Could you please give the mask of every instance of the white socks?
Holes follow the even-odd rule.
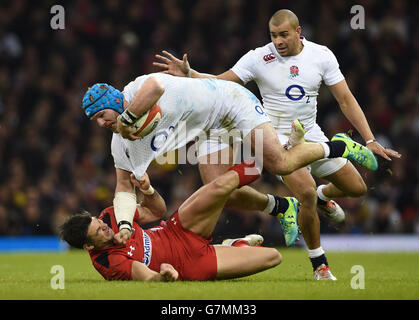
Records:
[[[327,144],[323,142],[319,142],[319,144],[323,147],[325,155],[324,154],[324,158],[328,158],[330,154],[330,148]]]
[[[275,206],[275,199],[273,195],[269,194],[267,194],[268,198],[268,203],[265,209],[264,208],[264,212],[270,214],[274,208]]]
[[[319,248],[311,250],[308,250],[309,256],[309,258],[315,258],[320,256],[324,254],[325,253],[321,246]]]
[[[317,188],[317,192],[318,196],[321,200],[326,201],[326,202],[332,200],[332,198],[328,198],[328,197],[324,195],[323,190],[324,186],[325,187],[327,186],[323,184],[324,185],[319,185]]]

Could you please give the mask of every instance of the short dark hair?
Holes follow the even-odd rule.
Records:
[[[275,25],[273,26],[278,26],[284,22],[285,21],[289,21],[291,25],[293,28],[297,28],[299,25],[299,20],[297,16],[291,11],[287,9],[283,9],[276,11],[269,21],[269,23]]]
[[[60,227],[60,238],[64,240],[73,247],[77,248],[82,249],[84,244],[91,243],[87,235],[87,231],[90,224],[92,220],[92,216],[87,211],[82,213],[74,214],[64,223]]]

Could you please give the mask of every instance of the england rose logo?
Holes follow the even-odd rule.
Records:
[[[299,75],[299,68],[296,66],[291,66],[290,69],[290,77],[291,79],[294,78]]]

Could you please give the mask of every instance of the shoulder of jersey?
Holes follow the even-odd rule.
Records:
[[[255,48],[253,51],[252,49],[254,57],[258,63],[268,63],[273,61],[277,59],[275,54],[272,51],[269,44],[265,45],[266,46]]]
[[[145,81],[145,78],[149,75],[140,75],[133,80],[126,84],[122,91],[122,95],[123,94],[125,98],[129,98],[134,96],[136,89],[139,83],[141,83]]]
[[[328,56],[331,52],[331,50],[326,46],[318,44],[314,42],[308,41],[310,40],[305,39],[305,44],[309,49],[310,51],[314,51],[315,54],[319,54],[322,56]]]

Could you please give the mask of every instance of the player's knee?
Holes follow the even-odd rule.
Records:
[[[297,198],[301,204],[302,205],[307,208],[316,208],[317,204],[317,197],[318,199],[317,191],[315,187],[306,187],[298,193]]]
[[[270,248],[269,255],[267,261],[268,267],[274,267],[278,265],[282,262],[282,256],[278,250],[274,248]]]
[[[283,176],[285,176],[290,174],[293,172],[292,168],[291,168],[287,165],[286,161],[276,161],[265,166],[265,168],[268,168],[270,167],[270,171],[269,168],[268,171],[272,174]]]
[[[246,191],[242,188],[238,189],[235,190],[235,191],[231,193],[226,203],[225,207],[230,208],[240,208],[243,203],[247,200],[247,194],[243,191]]]
[[[276,175],[285,176],[293,172],[294,167],[293,169],[289,164],[284,154],[285,150],[283,150],[282,148],[275,150],[276,151],[268,154],[264,154],[263,163],[263,168],[271,174]]]
[[[219,178],[217,178],[217,179],[211,182],[212,189],[216,196],[223,196],[227,195],[234,190],[234,183],[230,180]]]
[[[356,182],[358,183],[351,184],[350,188],[347,189],[349,190],[346,190],[346,194],[351,197],[359,197],[363,196],[367,193],[368,189],[364,181],[362,180],[360,181]]]
[[[275,248],[276,252],[275,259],[275,264],[278,265],[282,262],[282,257],[281,253],[277,250]]]

